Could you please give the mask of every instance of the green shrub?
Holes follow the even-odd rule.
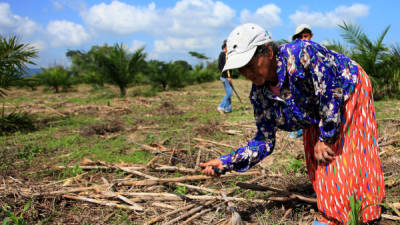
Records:
[[[40,81],[40,83],[44,85],[54,89],[57,94],[61,91],[61,87],[65,92],[68,88],[70,88],[73,82],[71,78],[71,73],[68,72],[64,67],[60,66],[55,66],[47,69],[42,67],[43,71],[43,72],[34,76],[34,77]]]
[[[34,77],[24,77],[24,78],[16,80],[11,84],[17,87],[22,88],[26,87],[31,89],[32,91],[37,89],[37,88],[40,84],[40,80]]]
[[[147,70],[146,72],[148,76],[152,86],[155,88],[160,88],[163,90],[180,88],[184,87],[187,83],[187,73],[185,67],[179,63],[172,63],[174,62],[167,63],[155,60],[152,60],[147,63]]]
[[[8,113],[10,114],[5,114],[4,110],[4,106],[3,106],[0,119],[0,134],[1,136],[18,131],[30,131],[35,130],[34,121],[34,120],[33,116],[27,113],[16,112]]]
[[[201,69],[203,70],[198,70],[190,71],[189,74],[188,79],[189,83],[193,84],[198,83],[210,82],[215,80],[219,77],[219,73],[217,73],[211,70],[207,69]]]

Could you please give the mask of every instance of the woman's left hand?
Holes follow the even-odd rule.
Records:
[[[319,162],[323,164],[327,164],[333,160],[335,155],[334,151],[332,150],[331,145],[329,145],[321,141],[318,141],[314,147],[314,158]]]
[[[204,168],[201,172],[206,175],[211,176],[219,176],[220,174],[215,173],[213,167],[215,167],[222,171],[224,169],[222,161],[218,158],[217,158],[204,163],[200,163],[200,166]]]

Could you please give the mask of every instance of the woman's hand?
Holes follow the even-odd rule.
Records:
[[[218,158],[217,158],[204,163],[200,163],[200,167],[205,168],[200,172],[202,173],[209,176],[218,176],[221,174],[216,174],[213,168],[211,167],[216,167],[220,169],[221,171],[224,170],[224,169],[222,161]]]
[[[331,145],[329,145],[321,141],[318,141],[314,147],[314,157],[318,162],[323,164],[327,164],[333,160],[335,155],[334,151],[332,150]]]

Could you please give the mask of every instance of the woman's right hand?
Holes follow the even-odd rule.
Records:
[[[220,174],[215,173],[213,167],[215,167],[221,170],[221,171],[224,170],[223,164],[221,160],[218,158],[217,158],[204,163],[200,163],[200,167],[201,167],[204,169],[200,172],[202,173],[209,176],[219,176]]]
[[[319,163],[326,164],[330,163],[334,158],[335,156],[335,154],[330,145],[327,144],[321,141],[318,141],[314,147],[314,157]]]

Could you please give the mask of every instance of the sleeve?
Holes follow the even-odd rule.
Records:
[[[336,141],[339,131],[341,120],[342,109],[344,104],[343,89],[342,89],[338,73],[334,59],[335,56],[323,51],[323,49],[318,49],[308,45],[303,51],[301,62],[306,69],[310,66],[309,70],[310,70],[313,83],[315,94],[319,99],[319,112],[320,120],[319,125],[320,133],[319,140],[331,144]]]
[[[274,148],[275,142],[275,135],[277,128],[276,128],[274,120],[270,115],[273,115],[270,112],[261,108],[261,104],[259,104],[251,97],[251,101],[253,105],[257,128],[257,133],[255,137],[245,146],[241,147],[229,154],[220,157],[220,159],[223,163],[225,169],[229,171],[230,170],[234,170],[238,172],[244,172],[256,164],[261,161],[267,156],[271,154]]]

